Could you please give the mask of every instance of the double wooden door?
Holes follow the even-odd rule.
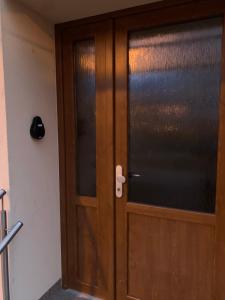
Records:
[[[61,190],[62,248],[63,287],[74,289],[109,300],[224,300],[225,254],[225,105],[224,15],[225,7],[222,1],[180,1],[176,3],[171,1],[57,26],[57,55]]]

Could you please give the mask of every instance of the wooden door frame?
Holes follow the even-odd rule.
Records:
[[[113,136],[113,80],[112,59],[113,47],[112,20],[106,20],[102,23],[86,24],[64,30],[57,38],[57,44],[59,48],[57,52],[58,99],[59,139],[60,178],[61,192],[61,226],[62,248],[62,276],[64,288],[71,288],[100,297],[104,297],[108,299],[114,299],[114,227],[114,212],[113,201],[114,195],[113,185],[114,179]],[[74,73],[73,45],[78,41],[89,39],[95,39],[96,57],[96,160],[97,167],[96,176],[97,196],[94,200],[87,197],[79,197],[76,193],[76,180],[75,167],[73,163],[76,153],[75,129],[76,119],[75,114]],[[96,232],[92,234],[91,238],[97,240],[96,259],[98,263],[96,284],[88,284],[78,279],[77,252],[76,246],[78,237],[76,221],[77,210],[81,207],[95,210],[97,227]],[[104,182],[98,183],[100,178],[104,178]]]
[[[193,20],[205,16],[220,15],[225,16],[225,4],[223,0],[165,0],[167,1],[158,2],[127,9],[111,13],[103,14],[99,16],[90,17],[70,22],[55,25],[56,49],[57,83],[58,115],[59,153],[60,175],[60,195],[61,217],[61,234],[62,256],[62,272],[63,288],[69,288],[68,255],[67,224],[67,187],[66,176],[67,172],[66,163],[66,155],[65,142],[66,138],[65,117],[65,110],[66,100],[64,99],[63,86],[64,79],[63,74],[62,39],[64,32],[76,28],[82,27],[82,25],[93,24],[104,21],[109,20],[113,22],[117,19],[122,18],[128,18],[132,15],[138,15],[144,12],[147,18],[151,15],[156,25],[161,23],[160,20],[165,17],[165,12],[167,9],[174,10],[171,16],[171,23],[173,18],[179,22],[179,16],[176,15],[176,8],[183,7],[190,12],[193,8],[192,15]],[[225,297],[225,291],[223,291],[224,282],[223,274],[225,274],[225,236],[224,232],[225,224],[225,208],[224,187],[223,178],[225,178],[225,147],[225,57],[223,54],[222,69],[222,80],[221,91],[220,114],[219,138],[218,159],[218,166],[217,171],[218,177],[217,184],[216,227],[217,225],[216,238],[216,275],[216,300],[223,300]],[[112,266],[112,280],[113,282],[113,273],[117,263],[113,257]],[[110,292],[114,295],[116,285],[112,282]],[[225,53],[225,30],[223,36],[223,53]],[[115,214],[111,226],[115,228]],[[154,12],[157,12],[158,20],[153,17]],[[112,252],[115,248],[115,244],[111,244]],[[124,86],[124,82],[119,82],[120,86]],[[107,299],[115,299],[113,296]],[[119,128],[115,128],[117,133]],[[115,204],[111,203],[112,207]],[[117,204],[118,202],[114,199]]]

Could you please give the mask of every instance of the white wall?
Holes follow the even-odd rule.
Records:
[[[21,5],[13,3],[14,1],[1,0],[2,28],[5,83],[7,129],[8,137],[9,175],[9,222],[11,226],[20,218],[24,223],[24,227],[10,247],[11,300],[37,300],[61,277],[60,240],[60,222],[59,191],[58,158],[57,121],[56,92],[53,25],[47,23],[36,14]],[[41,115],[46,127],[46,136],[43,141],[35,142],[29,135],[29,130],[32,118],[36,115]],[[4,182],[0,181],[0,185],[4,186]]]
[[[161,1],[163,0],[83,0],[81,1],[67,0],[17,0],[24,3],[42,15],[49,20],[56,23],[60,23],[72,20],[105,13],[128,8],[153,2]]]
[[[0,15],[0,171],[0,186],[5,187],[3,188],[7,189],[9,188],[9,184],[8,163],[8,155],[7,134],[6,111],[5,92],[4,72],[3,65],[3,59],[2,38],[1,16],[1,13]],[[3,299],[2,280],[1,263],[1,259],[0,261],[0,299]],[[4,197],[5,201],[6,197]],[[8,201],[8,196],[7,199]]]

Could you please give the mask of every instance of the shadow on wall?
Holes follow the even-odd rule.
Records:
[[[34,300],[38,299],[61,277],[60,238],[59,176],[58,171],[58,144],[57,121],[56,80],[54,49],[54,26],[26,7],[12,0],[1,0],[1,7],[3,35],[3,49],[7,121],[7,137],[9,157],[9,187],[3,187],[8,189],[10,202],[9,223],[10,228],[19,218],[25,224],[21,233],[14,241],[10,247],[10,268],[11,300]],[[41,142],[35,142],[30,136],[29,132],[32,119],[35,115],[40,115],[45,123],[46,127],[46,137]]]
[[[53,53],[52,43],[52,39],[54,39],[54,26],[48,20],[44,20],[42,16],[38,15],[35,11],[33,11],[25,5],[18,3],[13,0],[5,0],[4,3],[5,8],[3,11],[7,10],[7,19],[4,20],[4,13],[3,16],[3,28],[7,33],[16,38],[30,44],[33,44],[34,47]],[[18,23],[20,27],[16,33],[15,31],[15,27],[18,28]],[[40,36],[41,38],[41,44],[40,41]],[[43,35],[44,32],[45,38]]]

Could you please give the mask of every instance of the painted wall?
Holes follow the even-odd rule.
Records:
[[[27,5],[45,17],[53,22],[58,23],[64,22],[85,17],[92,16],[104,13],[128,8],[153,2],[161,1],[163,0],[113,0],[109,1],[105,0],[83,0],[81,1],[67,0],[17,0]]]
[[[2,17],[0,13],[0,171],[0,186],[5,187],[3,188],[7,189],[9,188],[9,184],[8,163],[8,152],[7,133],[6,112],[5,90],[4,74],[3,61],[2,37],[1,17]],[[1,259],[0,261],[0,299],[3,299],[3,295],[2,284]],[[4,201],[8,200],[8,197],[4,197]]]
[[[19,218],[24,222],[24,227],[20,233],[13,242],[10,248],[10,266],[11,300],[37,300],[61,277],[60,240],[60,222],[59,191],[58,158],[57,119],[54,45],[53,25],[46,22],[37,14],[20,5],[12,3],[16,1],[1,0],[1,11],[4,67],[5,83],[7,134],[8,141],[4,147],[9,158],[5,163],[6,172],[8,160],[9,184],[0,177],[0,185],[9,189],[9,224],[13,225]],[[45,123],[46,129],[46,136],[43,141],[35,142],[29,135],[29,130],[32,118],[36,115],[40,115]],[[1,103],[3,98],[1,88]]]

